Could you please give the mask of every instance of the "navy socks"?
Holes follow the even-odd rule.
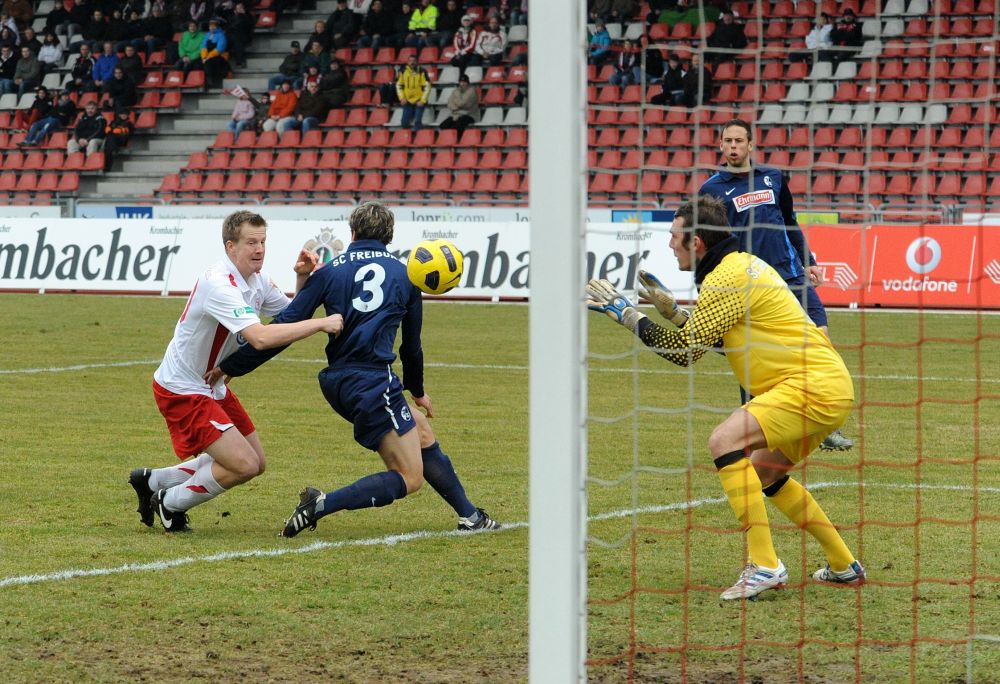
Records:
[[[316,510],[318,518],[343,510],[352,510],[386,506],[406,496],[406,485],[402,476],[397,471],[385,471],[366,476],[347,486],[332,492],[328,492],[318,504]]]
[[[424,480],[450,505],[460,517],[469,518],[476,514],[477,509],[469,500],[448,456],[443,453],[437,441],[432,445],[422,449],[423,467]]]

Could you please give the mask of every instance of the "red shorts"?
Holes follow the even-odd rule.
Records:
[[[166,390],[154,380],[152,384],[156,403],[167,424],[175,453],[182,460],[200,453],[208,446],[217,440],[225,430],[235,426],[245,437],[257,430],[232,389],[221,401],[205,395],[179,395]]]

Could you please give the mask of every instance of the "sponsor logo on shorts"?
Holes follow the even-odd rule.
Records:
[[[733,200],[734,206],[739,213],[749,208],[761,205],[775,203],[775,197],[773,189],[756,191],[737,196]]]

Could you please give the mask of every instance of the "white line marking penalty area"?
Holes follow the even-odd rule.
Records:
[[[49,573],[23,575],[0,578],[0,588],[105,576],[137,572],[150,572],[161,571],[196,563],[209,563],[252,558],[269,558],[331,550],[378,546],[388,546],[415,541],[453,537],[464,537],[476,534],[493,534],[528,528],[528,522],[504,523],[499,530],[475,532],[453,530],[445,531],[418,531],[372,538],[326,542],[318,541],[299,547],[293,547],[224,552],[199,557],[191,556],[145,563],[129,564],[106,568],[72,569]],[[724,497],[709,498],[600,513],[589,517],[591,522],[627,517],[641,513],[657,513],[683,510],[688,508],[727,503]],[[862,487],[874,489],[915,490],[919,487],[914,484],[841,482],[831,481],[811,483],[808,488],[812,490]],[[959,485],[933,485],[923,484],[918,489],[927,490],[971,492],[971,487]],[[980,494],[1000,494],[1000,487],[978,487]]]

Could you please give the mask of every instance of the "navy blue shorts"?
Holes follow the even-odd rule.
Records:
[[[821,327],[828,325],[828,321],[827,314],[814,286],[808,282],[805,276],[800,276],[786,281],[798,301],[803,304],[803,287],[805,292],[804,308],[808,316],[816,326]]]
[[[333,409],[344,418],[354,425],[354,439],[365,448],[376,451],[383,437],[392,430],[401,436],[417,426],[403,393],[403,388],[399,379],[387,364],[383,369],[369,368],[324,369],[318,376],[322,392]]]

